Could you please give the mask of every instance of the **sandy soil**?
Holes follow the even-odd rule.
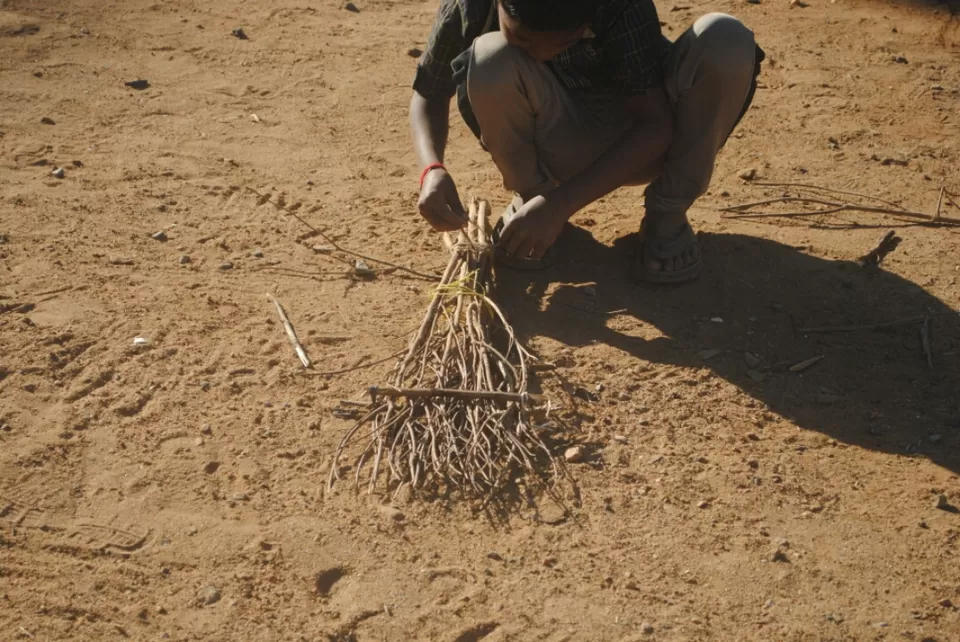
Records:
[[[400,350],[424,313],[430,283],[386,270],[369,282],[348,278],[337,256],[314,252],[316,227],[344,246],[428,272],[446,263],[439,242],[415,214],[417,172],[404,115],[415,61],[407,51],[423,45],[436,6],[430,1],[355,0],[359,13],[332,2],[4,0],[0,13],[0,639],[73,640],[763,640],[960,640],[960,318],[960,236],[956,229],[859,210],[807,218],[725,219],[720,207],[781,196],[792,189],[757,182],[804,183],[857,192],[932,215],[941,185],[960,194],[960,20],[946,6],[873,0],[762,1],[659,2],[667,34],[677,35],[701,13],[727,10],[749,23],[770,56],[754,108],[722,153],[712,189],[691,213],[701,235],[708,270],[698,284],[665,290],[628,284],[623,267],[642,214],[640,190],[621,190],[576,216],[557,266],[532,278],[502,278],[499,297],[519,332],[557,371],[542,375],[542,387],[564,405],[591,457],[571,468],[583,499],[566,514],[547,501],[500,517],[474,513],[464,502],[380,497],[324,486],[333,448],[350,423],[332,410],[385,378],[390,362],[336,376],[317,374],[380,361]],[[506,204],[494,167],[457,119],[448,162],[463,192]],[[266,294],[282,301],[317,366],[303,373]],[[891,228],[904,239],[879,270],[861,269],[854,261]],[[902,325],[840,333],[809,332],[810,327],[880,323],[915,316]],[[919,336],[923,316],[930,316],[930,367]],[[959,199],[943,199],[941,216],[960,220]],[[818,355],[824,359],[799,373],[789,367]],[[137,78],[150,81],[143,91],[124,86]]]

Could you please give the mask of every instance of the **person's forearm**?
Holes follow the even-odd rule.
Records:
[[[414,90],[410,105],[410,122],[415,152],[422,168],[434,163],[442,163],[448,135],[449,125],[449,101],[430,99],[425,98]]]
[[[550,195],[565,212],[568,218],[581,209],[624,185],[637,182],[641,179],[650,180],[672,141],[672,123],[658,122],[639,122],[618,142],[573,178],[557,187]]]

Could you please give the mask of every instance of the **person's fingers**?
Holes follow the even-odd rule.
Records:
[[[525,259],[530,257],[536,246],[536,240],[528,236],[520,246],[517,251],[513,256],[520,259]]]
[[[467,221],[466,216],[459,214],[447,207],[443,207],[439,212],[439,219],[444,227],[442,231],[455,231],[463,228]]]
[[[455,215],[461,219],[462,223],[466,223],[468,218],[466,211],[461,201],[455,186],[451,179],[449,183],[448,198],[449,207]]]
[[[528,238],[528,233],[524,230],[515,230],[505,241],[501,240],[503,246],[506,253],[510,256],[519,256],[518,251]],[[508,225],[505,231],[509,232],[511,226]]]
[[[506,220],[499,236],[498,246],[506,250],[511,239],[516,232],[516,226],[512,225],[510,220]]]
[[[436,231],[453,231],[461,228],[464,219],[451,210],[441,192],[432,190],[421,196],[418,207],[421,214]]]
[[[439,211],[429,203],[421,204],[419,209],[422,216],[431,226],[435,231],[451,231],[459,228],[450,222],[443,216],[442,211]]]

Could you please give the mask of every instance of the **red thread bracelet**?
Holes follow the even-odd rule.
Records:
[[[445,166],[441,163],[437,162],[438,163],[432,163],[425,167],[421,174],[420,181],[420,186],[422,190],[424,181],[428,173],[434,169],[443,169],[445,172],[446,170]]]

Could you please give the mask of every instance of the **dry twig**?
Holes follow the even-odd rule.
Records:
[[[279,315],[287,335],[299,359],[305,368],[311,368],[311,362],[297,336],[294,328],[279,301],[274,297],[270,297],[274,304]]]
[[[404,349],[382,359],[372,362],[359,364],[355,366],[332,371],[320,372],[308,373],[314,376],[332,376],[339,375],[366,368],[381,364],[391,360],[405,353],[407,349]]]
[[[436,275],[432,275],[419,272],[411,268],[368,255],[359,253],[339,245],[321,230],[313,226],[295,212],[291,210],[282,203],[270,200],[270,195],[261,193],[247,185],[246,189],[256,194],[259,198],[258,204],[264,204],[268,202],[297,220],[310,230],[310,236],[320,236],[333,248],[338,251],[363,260],[385,265],[394,269],[408,273],[419,278],[432,281],[436,279]]]
[[[811,327],[803,327],[797,328],[797,332],[806,333],[840,333],[862,331],[872,331],[916,323],[928,319],[943,316],[960,316],[960,312],[951,310],[943,312],[925,315],[917,315],[896,319],[889,321],[875,323]]]
[[[921,342],[923,350],[925,354],[928,366],[932,371],[933,367],[933,361],[930,338],[930,317],[926,316],[920,328]]]
[[[774,217],[793,218],[833,214],[849,211],[856,211],[888,215],[905,218],[922,220],[927,223],[954,225],[960,225],[960,219],[939,216],[941,204],[945,191],[941,186],[941,198],[933,215],[921,212],[909,211],[894,203],[862,194],[818,186],[811,184],[789,183],[757,183],[757,185],[771,187],[791,187],[799,192],[803,190],[812,190],[834,194],[870,199],[887,205],[887,207],[878,207],[851,202],[834,197],[829,199],[818,194],[814,196],[784,196],[726,207],[719,210],[726,213],[722,218],[741,219],[754,219]],[[805,205],[822,206],[826,209],[813,209],[790,212],[757,212],[752,210],[757,207],[779,203],[801,203]]]

